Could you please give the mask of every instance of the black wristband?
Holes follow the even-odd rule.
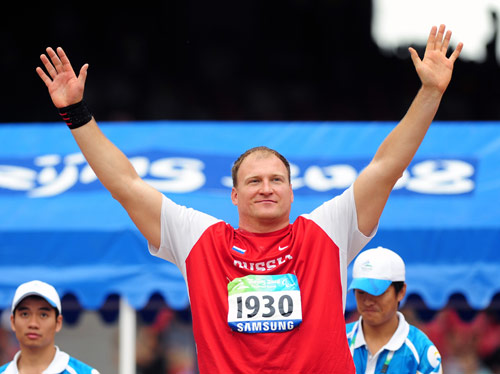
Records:
[[[58,108],[59,113],[62,118],[66,123],[70,129],[75,129],[84,125],[88,123],[92,119],[92,115],[89,109],[84,101],[82,101],[62,108]]]

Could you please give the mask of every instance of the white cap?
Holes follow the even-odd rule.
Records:
[[[13,300],[11,309],[11,313],[14,313],[14,311],[20,302],[24,299],[29,296],[39,296],[43,298],[52,306],[58,310],[59,314],[61,314],[61,302],[59,296],[57,292],[53,286],[44,282],[38,280],[34,280],[22,284],[18,287],[15,293]]]
[[[348,289],[358,289],[366,292],[374,296],[378,296],[384,293],[393,282],[405,281],[405,265],[401,257],[393,251],[379,246],[379,247],[362,252],[356,259],[353,266],[353,279]]]

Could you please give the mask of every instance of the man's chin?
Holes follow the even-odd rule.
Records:
[[[378,317],[376,312],[371,312],[371,311],[369,312],[364,312],[362,313],[363,321],[371,325],[377,325],[378,323],[379,317]]]
[[[281,220],[282,218],[280,215],[275,212],[259,212],[257,216],[255,217],[261,221],[267,224],[273,224],[276,222]]]

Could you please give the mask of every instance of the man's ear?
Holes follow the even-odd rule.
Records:
[[[63,322],[63,318],[61,314],[59,314],[56,320],[56,332],[59,332],[62,328]]]
[[[235,187],[233,187],[231,193],[231,198],[232,202],[236,207],[238,204],[238,194]]]
[[[404,283],[403,286],[397,295],[397,301],[400,302],[401,302],[404,297],[406,294],[406,283]]]

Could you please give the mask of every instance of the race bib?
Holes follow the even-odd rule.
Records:
[[[299,325],[302,321],[301,294],[296,276],[292,274],[285,274],[281,275],[250,275],[235,279],[228,284],[228,324],[233,331],[244,333],[265,333],[290,331]]]

